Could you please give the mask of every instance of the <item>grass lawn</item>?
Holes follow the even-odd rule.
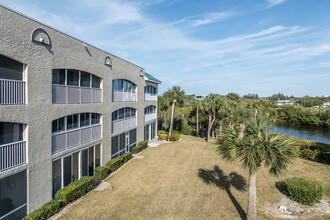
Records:
[[[218,156],[215,151],[215,145],[198,138],[188,136],[184,136],[182,141],[170,144],[163,144],[156,148],[149,148],[142,152],[144,159],[132,161],[115,175],[107,179],[115,188],[98,192],[94,191],[88,193],[82,201],[71,209],[62,219],[240,219],[245,217],[247,206],[247,190],[248,174],[238,163],[227,163]],[[268,218],[264,211],[263,206],[268,202],[274,203],[280,199],[281,195],[275,186],[275,182],[290,176],[299,176],[321,181],[325,189],[325,198],[330,199],[330,167],[325,165],[301,159],[297,159],[294,165],[290,167],[288,174],[277,179],[269,175],[265,169],[261,169],[257,175],[257,199],[258,218],[263,219]]]

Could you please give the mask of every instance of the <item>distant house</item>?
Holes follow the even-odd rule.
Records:
[[[195,95],[195,97],[194,95],[195,99],[202,100],[208,97],[208,95]]]
[[[326,102],[324,103],[323,103],[322,107],[325,108],[326,108],[330,107],[330,102]]]
[[[283,105],[289,104],[287,105],[293,105],[294,103],[294,101],[288,100],[279,100],[278,102],[277,100],[277,105],[280,105],[278,106]]]

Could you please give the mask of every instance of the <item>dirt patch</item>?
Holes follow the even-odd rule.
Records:
[[[316,205],[312,206],[303,205],[289,199],[286,195],[282,195],[282,199],[276,203],[274,204],[267,203],[265,206],[266,213],[267,213],[277,218],[297,219],[297,218],[301,219],[305,219],[315,217],[326,216],[330,216],[330,210],[329,203],[327,200],[323,199],[319,204],[314,204]],[[280,206],[285,206],[286,210],[291,212],[294,214],[290,215],[282,212],[279,209]]]

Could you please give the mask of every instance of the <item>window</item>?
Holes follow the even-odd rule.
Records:
[[[67,85],[78,86],[79,86],[79,71],[77,70],[67,70]]]
[[[65,70],[63,69],[55,69],[54,71],[53,69],[52,79],[52,83],[54,84],[65,85]]]
[[[136,90],[136,85],[133,83],[127,80],[121,79],[115,79],[117,80],[113,80],[113,90],[123,91],[128,92],[135,92]]]
[[[127,118],[131,118],[136,116],[136,110],[134,108],[126,107],[127,108],[122,108],[112,113],[112,121],[114,121]]]
[[[52,122],[52,132],[57,132],[64,131],[65,129],[65,117],[57,119]]]
[[[16,142],[21,141],[24,139],[24,125],[22,124],[14,123],[0,122],[0,145]]]
[[[21,172],[17,173],[4,178],[0,179],[0,219],[22,219],[27,213],[27,179],[26,170]]]
[[[23,64],[20,63],[16,61],[1,55],[0,56],[0,78],[2,79],[19,80],[23,80]]]
[[[86,72],[81,71],[83,72],[81,72],[80,81],[80,86],[83,87],[91,87],[90,83],[91,79],[91,74]]]
[[[65,186],[72,182],[71,164],[71,154],[70,156],[64,157],[63,160],[63,167],[64,165],[63,172],[64,170],[63,175],[64,173],[63,178],[63,182],[64,186]]]
[[[53,196],[54,197],[56,193],[60,188],[61,190],[61,160],[55,160],[57,161],[53,161],[52,166],[52,174]]]
[[[100,114],[92,113],[91,113],[92,120],[91,121],[92,125],[96,124],[100,124]]]
[[[147,86],[145,86],[145,93],[147,93],[155,95],[156,93],[156,87],[149,85]]]
[[[146,107],[144,112],[146,113],[144,114],[149,114],[156,113],[156,107],[151,105],[152,106],[148,106]]]
[[[79,127],[78,122],[78,114],[73,115],[67,116],[67,130],[74,129]]]
[[[81,113],[80,116],[80,127],[89,126],[90,126],[90,113]]]
[[[101,79],[98,77],[94,75],[92,75],[92,87],[95,88],[101,88]]]

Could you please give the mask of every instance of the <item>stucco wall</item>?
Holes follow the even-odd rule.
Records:
[[[157,102],[144,102],[144,88],[146,84],[144,77],[140,77],[140,72],[145,70],[140,67],[87,44],[86,49],[82,42],[12,11],[0,6],[0,54],[20,62],[26,65],[26,87],[27,101],[26,105],[0,105],[0,121],[26,124],[27,158],[27,164],[1,173],[0,178],[19,170],[28,169],[28,212],[32,211],[39,207],[46,202],[52,199],[52,159],[61,156],[64,152],[53,155],[51,150],[52,136],[51,126],[54,119],[77,113],[90,112],[102,114],[102,163],[109,161],[111,156],[111,112],[124,107],[131,107],[137,109],[137,142],[142,141],[144,136],[144,108],[151,104],[157,106]],[[103,79],[103,103],[87,104],[52,104],[52,69],[58,68],[82,70],[96,75]],[[118,78],[128,79],[137,85],[137,102],[112,103],[112,80]],[[51,48],[30,41],[31,35],[36,28],[42,28],[49,34],[52,44]],[[104,65],[105,56],[110,56],[112,63],[112,68]],[[72,149],[75,151],[88,145]]]

